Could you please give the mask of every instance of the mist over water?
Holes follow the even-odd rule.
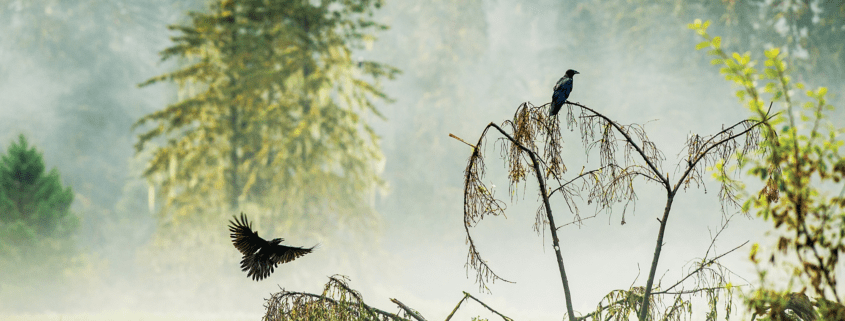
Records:
[[[92,1],[88,6],[45,0],[23,5],[21,1],[0,1],[0,17],[16,17],[0,25],[6,37],[0,38],[0,152],[22,132],[43,154],[47,169],[57,167],[65,184],[75,191],[73,210],[82,220],[77,242],[88,263],[75,284],[60,287],[63,292],[25,295],[36,299],[23,306],[0,305],[7,313],[73,317],[82,314],[137,318],[255,319],[264,314],[264,299],[281,289],[319,294],[331,274],[349,275],[351,287],[361,292],[367,304],[393,313],[397,310],[389,299],[396,298],[432,320],[445,318],[467,291],[509,318],[529,320],[560,320],[566,311],[550,234],[532,231],[539,202],[536,188],[528,183],[511,196],[494,134],[485,143],[487,171],[485,183],[496,186],[495,194],[508,203],[507,217],[490,217],[470,231],[484,258],[498,275],[515,283],[495,282],[488,293],[479,291],[474,270],[466,270],[467,250],[463,220],[463,171],[472,148],[447,136],[452,133],[474,144],[486,124],[512,118],[515,108],[525,101],[538,106],[550,101],[554,84],[567,69],[579,70],[570,100],[587,105],[624,124],[640,123],[667,158],[663,166],[671,174],[684,155],[683,144],[688,134],[712,134],[749,116],[704,52],[694,51],[699,36],[685,27],[693,19],[719,19],[689,12],[654,23],[648,32],[624,33],[624,26],[606,23],[613,13],[589,0],[524,2],[511,0],[436,2],[387,1],[375,19],[390,26],[370,48],[355,51],[355,57],[387,63],[404,71],[396,80],[383,83],[385,91],[395,102],[378,105],[386,120],[369,117],[379,135],[385,159],[383,177],[389,188],[376,194],[372,202],[380,217],[380,228],[373,239],[355,237],[361,232],[342,227],[297,234],[281,223],[258,221],[255,226],[262,237],[282,237],[295,246],[322,245],[314,253],[281,266],[266,280],[254,283],[239,268],[240,255],[231,245],[224,219],[215,230],[178,237],[179,246],[155,241],[156,216],[148,210],[148,184],[141,176],[147,155],[135,155],[136,134],[131,127],[136,120],[177,100],[175,85],[159,85],[137,89],[137,83],[175,68],[174,62],[159,63],[158,52],[170,44],[166,25],[184,21],[186,10],[203,10],[204,0],[154,0],[132,5]],[[622,224],[623,207],[559,230],[575,311],[590,313],[608,291],[645,284],[657,234],[656,217],[662,214],[666,192],[656,185],[639,182],[636,205],[628,207]],[[670,285],[683,276],[691,260],[702,257],[723,219],[717,197],[718,185],[710,179],[705,188],[691,188],[676,197],[657,274]],[[720,254],[748,240],[764,244],[769,223],[737,215],[717,243]],[[571,178],[584,168],[598,168],[598,153],[586,154],[577,131],[564,130],[564,158]],[[724,258],[722,263],[753,284],[758,279],[745,247]],[[468,320],[473,316],[496,317],[478,304],[466,302],[453,319]],[[574,220],[565,203],[554,199],[552,206],[558,225]],[[56,39],[40,39],[34,28],[48,24]],[[181,262],[205,262],[203,271],[190,271]],[[207,252],[185,250],[211,243],[224,245]],[[72,8],[59,15],[47,13],[49,6]],[[593,215],[594,208],[583,201],[581,217]],[[703,319],[702,310],[694,310],[693,320]],[[836,97],[837,113],[842,114],[841,97]],[[843,83],[822,85],[843,88]]]

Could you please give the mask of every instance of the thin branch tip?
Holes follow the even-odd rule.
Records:
[[[469,143],[457,136],[451,133],[449,133],[449,137],[451,137],[475,149],[477,148],[476,146]]]

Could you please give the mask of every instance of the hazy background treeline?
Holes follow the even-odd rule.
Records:
[[[834,93],[843,93],[845,70],[845,5],[835,1],[693,1],[689,0],[609,1],[387,1],[383,3],[360,1],[373,10],[372,20],[390,27],[386,30],[366,29],[369,36],[349,41],[351,62],[381,63],[402,73],[377,83],[387,99],[373,98],[372,105],[384,118],[367,108],[354,109],[380,138],[371,140],[376,153],[365,159],[372,174],[365,185],[312,186],[307,176],[325,169],[296,167],[322,155],[302,153],[303,162],[290,161],[290,187],[258,173],[262,197],[243,196],[233,210],[231,198],[210,179],[193,185],[206,188],[201,197],[168,204],[183,186],[168,189],[169,159],[158,171],[147,171],[158,147],[169,146],[164,135],[136,153],[137,136],[154,127],[154,121],[132,128],[139,120],[204,91],[208,86],[168,81],[138,89],[138,83],[195,64],[197,55],[161,61],[160,51],[178,44],[169,37],[183,35],[166,26],[192,24],[188,11],[210,14],[232,1],[113,1],[0,1],[0,152],[5,154],[22,133],[42,154],[46,168],[56,168],[64,186],[73,188],[72,214],[79,218],[75,234],[62,238],[75,247],[53,266],[64,281],[44,283],[37,277],[0,280],[0,306],[7,311],[96,311],[112,309],[260,313],[263,296],[279,288],[317,292],[328,274],[346,274],[375,306],[386,307],[393,296],[433,316],[448,313],[462,292],[477,288],[465,277],[462,215],[462,172],[470,149],[447,136],[450,132],[473,141],[485,123],[510,118],[516,105],[527,100],[539,105],[549,101],[554,82],[569,68],[579,71],[571,99],[600,110],[623,123],[644,123],[671,161],[688,133],[710,133],[748,116],[708,56],[693,49],[700,39],[686,27],[694,18],[714,20],[710,33],[722,35],[727,48],[760,56],[766,47],[782,47],[799,80],[812,86],[825,85]],[[530,235],[535,200],[529,190],[510,210],[508,221],[476,229],[491,260],[518,284],[505,284],[484,297],[512,317],[559,318],[564,311],[551,252],[543,252],[543,238]],[[607,216],[566,232],[572,255],[576,310],[589,311],[608,290],[628,286],[637,275],[637,262],[648,264],[656,226],[650,221],[656,202],[643,192],[633,217],[623,227]],[[261,236],[280,236],[295,245],[323,244],[319,251],[279,269],[268,282],[252,283],[238,270],[239,257],[229,244],[226,219],[241,209],[255,219]],[[707,229],[720,223],[716,198],[699,194],[679,203],[686,210],[667,237],[665,269],[679,267],[708,246]],[[306,76],[299,84],[303,96],[278,105],[342,104],[336,97],[309,86]],[[320,123],[329,113],[308,118],[303,110],[287,110],[263,116],[292,131],[305,120]],[[727,237],[724,243],[762,235],[766,225],[750,220],[738,222],[737,235]],[[263,141],[284,144],[284,131],[254,141],[255,154],[284,155],[285,151],[261,151]],[[325,198],[348,186],[355,186],[349,202],[328,206]],[[563,153],[583,158],[580,142],[570,137]],[[739,271],[752,271],[743,254],[734,259]],[[343,145],[332,145],[329,154],[346,152]],[[291,65],[306,70],[310,57]],[[332,154],[329,163],[349,169]],[[286,5],[308,7],[307,1],[291,1]],[[352,74],[368,64],[351,64]],[[491,164],[491,178],[502,174]],[[310,135],[318,144],[326,135]],[[24,276],[29,264],[18,264]],[[208,177],[229,177],[209,171]],[[843,106],[837,95],[832,105]]]

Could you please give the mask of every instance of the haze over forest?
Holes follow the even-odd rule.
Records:
[[[694,135],[710,135],[753,116],[706,49],[695,50],[703,38],[687,26],[698,19],[712,22],[707,33],[719,37],[726,52],[748,53],[764,69],[767,49],[779,48],[792,80],[814,90],[827,87],[826,103],[833,107],[824,114],[839,136],[845,127],[845,4],[822,0],[469,0],[268,1],[310,14],[329,7],[354,25],[359,18],[387,26],[383,31],[365,24],[326,29],[360,32],[360,38],[314,42],[315,45],[350,47],[348,53],[326,49],[326,58],[302,68],[338,82],[311,82],[284,68],[311,63],[312,47],[271,53],[272,67],[288,72],[277,105],[307,106],[302,109],[245,108],[260,124],[243,125],[249,133],[265,133],[264,128],[279,126],[281,134],[243,134],[240,139],[258,146],[239,155],[261,155],[242,166],[253,175],[234,180],[239,189],[233,194],[221,187],[232,177],[222,166],[208,165],[209,155],[229,155],[218,140],[205,149],[191,146],[207,157],[193,164],[179,146],[167,144],[203,121],[204,114],[147,139],[138,136],[179,120],[151,117],[218,84],[191,83],[195,78],[159,77],[203,60],[203,49],[184,57],[174,54],[163,61],[162,52],[190,33],[167,26],[193,24],[192,16],[258,4],[248,0],[0,0],[0,156],[23,137],[42,154],[45,172],[56,169],[63,187],[71,187],[69,232],[46,246],[62,253],[24,259],[9,254],[25,246],[11,242],[13,219],[0,214],[0,267],[16,277],[4,279],[0,271],[0,316],[198,316],[198,318],[259,319],[267,297],[281,289],[320,294],[330,275],[350,277],[349,286],[361,292],[367,304],[395,313],[394,297],[431,320],[445,318],[466,292],[515,320],[560,320],[566,312],[558,267],[547,226],[542,232],[532,230],[541,200],[531,179],[511,190],[499,136],[489,132],[483,146],[487,169],[484,183],[507,205],[506,217],[488,217],[469,230],[484,259],[499,276],[516,283],[496,282],[480,292],[475,270],[467,266],[463,172],[474,149],[448,135],[453,134],[474,145],[487,124],[512,120],[519,104],[547,105],[555,84],[568,68],[579,71],[569,100],[589,107],[621,124],[639,124],[666,157],[663,166],[675,178],[685,164],[685,144]],[[645,285],[667,193],[655,184],[636,180],[637,200],[558,229],[574,310],[585,316],[611,291]],[[674,202],[657,273],[666,286],[687,274],[691,262],[706,255],[712,239],[729,216],[731,221],[715,243],[715,253],[751,242],[720,260],[731,271],[736,303],[759,286],[758,269],[748,258],[752,243],[759,243],[762,253],[777,247],[773,223],[735,208],[723,212],[717,183],[708,171],[703,186],[680,191]],[[254,228],[265,238],[283,237],[289,246],[320,246],[313,253],[281,265],[268,279],[255,283],[239,267],[241,256],[229,240],[228,219],[245,212],[254,221]],[[586,152],[578,128],[567,128],[560,116],[563,145],[559,153],[570,169],[563,178],[599,167],[599,151]],[[466,302],[453,319],[499,318],[480,305]],[[576,219],[564,199],[552,199],[551,206],[559,227]],[[788,289],[786,273],[773,271],[768,287],[780,291],[799,291],[802,285]],[[707,302],[694,297],[692,320],[705,320]],[[576,199],[581,217],[593,216],[596,204]],[[274,81],[243,77],[245,92]],[[789,93],[797,105],[813,100],[797,89]],[[838,194],[843,182],[819,184],[822,190]],[[245,58],[263,54],[260,43],[243,50]],[[785,105],[770,93],[762,96],[782,113]],[[244,74],[261,74],[262,67],[243,63]],[[765,184],[739,175],[753,192]],[[731,317],[748,316],[744,304],[734,307]],[[160,160],[156,153],[166,146],[175,146]],[[291,39],[312,39],[290,30]]]

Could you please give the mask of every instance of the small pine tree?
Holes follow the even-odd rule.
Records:
[[[26,269],[26,264],[20,264],[44,255],[68,255],[72,243],[67,240],[78,227],[79,219],[69,211],[74,195],[71,188],[62,186],[59,174],[55,168],[46,174],[41,153],[29,145],[25,137],[20,135],[17,143],[12,143],[7,152],[0,160],[0,262],[7,263]]]
[[[84,290],[103,270],[102,261],[79,250],[74,239],[81,219],[70,210],[74,197],[73,189],[62,185],[59,173],[54,167],[47,173],[41,152],[29,144],[24,136],[20,135],[17,141],[12,141],[5,154],[0,153],[0,311],[43,311],[46,301],[54,310],[77,306],[79,297],[93,294]]]

